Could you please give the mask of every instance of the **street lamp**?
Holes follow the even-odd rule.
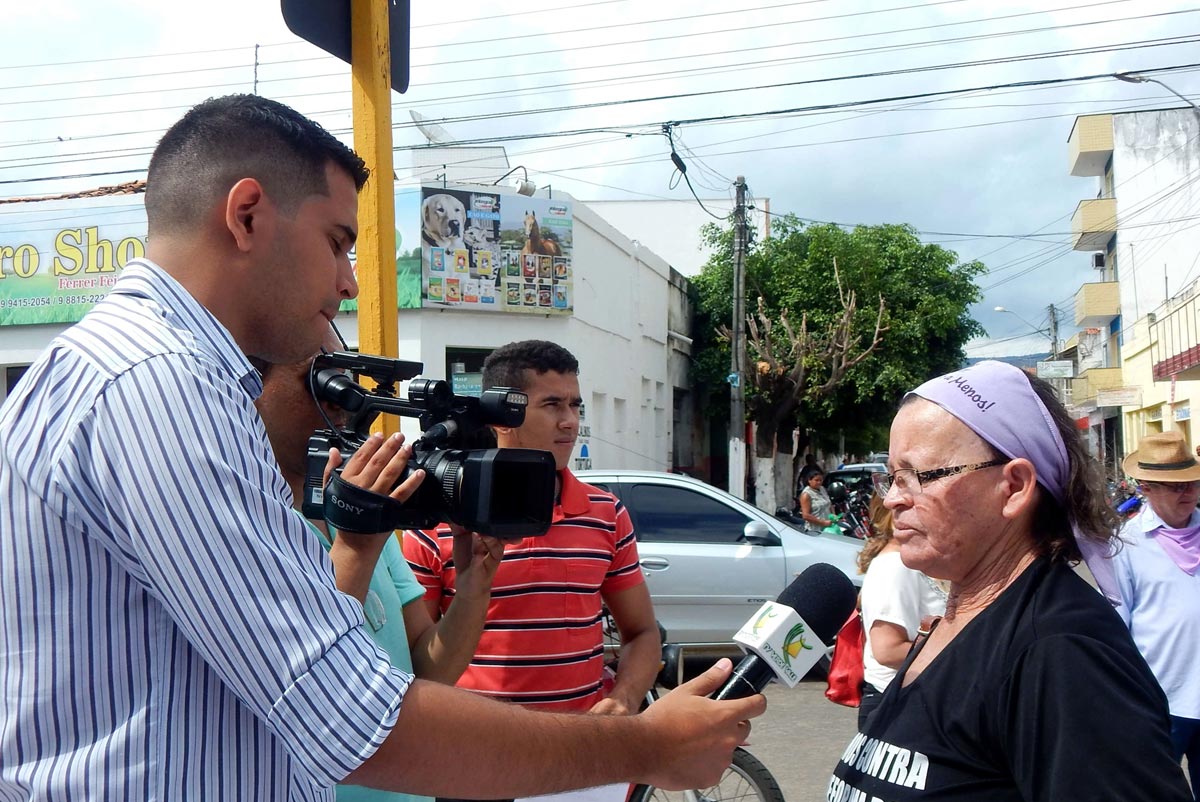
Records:
[[[1113,77],[1121,81],[1135,84],[1148,83],[1154,83],[1161,86],[1182,100],[1191,107],[1195,111],[1200,115],[1200,108],[1191,100],[1165,83],[1157,79],[1132,73],[1114,73]]]
[[[1004,313],[1012,314],[1032,329],[1034,332],[1039,333],[1046,334],[1048,330],[1034,325],[1015,312],[1003,306],[995,306],[993,311]]]
[[[1004,313],[1012,314],[1029,327],[1035,333],[1044,334],[1051,337],[1050,329],[1045,328],[1040,328],[1031,323],[1015,312],[1003,306],[995,306],[993,311]],[[1051,355],[1056,357],[1058,349],[1057,343],[1052,336],[1051,345]]]

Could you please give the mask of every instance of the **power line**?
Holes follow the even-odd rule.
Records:
[[[252,49],[254,44],[236,47],[211,49],[170,53],[156,53],[71,61],[15,65],[0,65],[0,70],[17,69],[37,69],[49,67],[87,65],[101,63],[209,54]],[[455,24],[515,17],[533,14],[547,14],[559,11],[626,2],[626,0],[593,0],[593,1],[564,6],[550,7],[538,5],[537,9],[471,18],[455,18]],[[300,40],[285,42],[261,44],[261,48],[269,48],[309,44]],[[433,28],[445,28],[445,23],[430,23],[421,25],[412,25],[412,29]]]
[[[840,18],[844,15],[834,15],[829,17],[814,17],[788,21],[779,21],[741,28],[724,28],[717,30],[665,36],[659,36],[643,39],[575,46],[548,50],[519,52],[510,54],[490,54],[484,57],[412,65],[413,70],[433,66],[457,65],[474,62],[548,55],[607,47],[615,47],[633,44],[654,43],[672,39],[737,32],[786,25],[803,24]],[[885,13],[897,10],[906,10],[967,1],[963,0],[934,0],[928,3],[858,12],[857,16]],[[147,77],[143,73],[122,76],[88,79],[72,82],[77,83]],[[319,56],[277,61],[273,65],[306,62],[333,58],[328,56]],[[451,41],[447,43],[411,47],[412,51],[445,47],[465,43]],[[162,77],[204,70],[198,69],[151,74],[151,77]],[[55,86],[62,82],[21,86],[12,88],[35,88]],[[829,2],[829,0],[803,0],[786,5],[802,5],[819,2]],[[474,40],[468,44],[492,44],[502,39]],[[761,9],[740,7],[736,12],[720,12],[743,14]],[[606,26],[596,26],[592,28],[577,29],[573,32],[587,32],[601,29]],[[559,35],[559,31],[547,31],[536,35],[546,36]],[[696,15],[677,17],[673,21],[684,21]],[[1130,2],[1133,0],[1107,0],[1107,2]],[[249,50],[249,46],[230,50]]]
[[[953,96],[968,93],[1023,87],[1049,86],[1112,78],[1110,72],[1065,78],[1039,79],[895,96],[730,115],[695,118],[685,122],[692,124],[757,117],[765,118],[782,115],[874,106],[886,103]],[[612,128],[606,127],[484,137],[445,143],[439,147],[470,144],[485,144],[614,132]],[[557,109],[557,111],[571,111],[632,104],[664,99],[672,99],[746,91],[746,89],[722,90],[579,105]],[[810,79],[749,89],[772,88],[857,79],[861,78],[950,68],[951,64],[933,68],[920,68],[826,78]],[[0,185],[66,179],[78,179],[143,173],[144,169],[125,170],[3,180]],[[463,116],[458,120],[476,120],[523,116],[550,112],[556,109],[535,109],[496,114]],[[1198,63],[1141,69],[1140,74],[1151,74],[1200,67]],[[628,126],[627,129],[648,128],[668,124],[678,127],[680,121],[664,123],[650,123]],[[400,146],[396,151],[428,149],[428,146]],[[1026,58],[1018,56],[1016,59],[987,60],[983,63],[1004,62]],[[1131,45],[1112,48],[1117,50],[1128,49]]]
[[[548,89],[554,87],[535,87],[533,88],[502,93],[475,93],[467,97],[475,99],[491,94],[508,96],[519,93],[524,93],[536,91],[544,93]],[[21,147],[39,144],[55,144],[62,139],[57,137],[56,139],[36,140],[24,142],[0,144],[0,147]],[[151,131],[141,131],[137,132],[123,132],[111,134],[92,135],[88,136],[69,138],[73,141],[88,139],[94,139],[118,136],[125,136],[146,133],[154,133]],[[444,102],[463,99],[463,97],[456,97],[432,101],[430,102],[434,105]],[[38,121],[47,121],[51,120],[62,119],[64,116],[60,116],[47,118],[33,118]],[[334,113],[341,113],[347,111],[347,109],[338,109],[327,112],[319,112],[319,114]],[[570,86],[581,85],[584,83],[595,83],[593,82],[576,82],[576,84],[562,84],[558,86]],[[929,43],[924,43],[929,45],[945,43],[946,40],[939,40]],[[313,93],[310,91],[304,94],[305,97],[324,93]],[[1127,0],[1110,0],[1110,2],[1124,2]],[[947,65],[943,68],[955,67],[961,65]],[[609,82],[622,79],[604,79]],[[911,45],[900,45],[899,47],[908,47]],[[1015,32],[1008,32],[1002,35],[1007,35]],[[199,87],[202,88],[211,88],[212,84],[207,87]],[[184,106],[172,107],[175,108],[184,108]],[[706,69],[710,70],[713,68],[701,68]],[[149,111],[144,108],[142,111]],[[403,127],[401,124],[396,127]],[[289,96],[282,96],[285,98]]]
[[[1195,10],[1180,11],[1083,22],[1013,31],[1006,31],[922,42],[904,43],[823,54],[811,54],[803,56],[769,60],[765,62],[744,62],[731,66],[738,67],[776,63],[804,62],[822,60],[831,57],[838,57],[942,45],[1027,34],[1127,21],[1138,19],[1194,12]],[[757,48],[746,48],[655,59],[638,60],[616,64],[595,65],[576,69],[598,69],[685,59],[784,47],[794,47],[828,42],[850,40],[918,31],[988,22],[1027,16],[1075,10],[1119,3],[1131,2],[1133,0],[1106,0],[1100,2],[980,19],[964,20],[933,25],[865,33],[788,43],[783,45],[768,45]],[[466,98],[476,99],[492,96],[510,96],[517,94],[540,92],[559,87],[574,87],[598,82],[619,81],[625,78],[608,78],[595,81],[576,82],[491,93],[474,92],[464,96],[453,96],[427,101],[423,105],[436,105],[460,100]],[[528,77],[561,72],[557,70],[543,70],[541,71],[430,82],[422,85],[429,86],[468,82],[474,84],[485,81]],[[102,81],[168,76],[197,71],[239,69],[247,68],[246,63],[226,66],[201,68],[166,73],[120,76],[92,79]],[[142,94],[164,91],[158,89],[98,95],[74,96],[47,99],[37,98],[26,101],[10,101],[0,105],[22,102],[46,102],[100,99],[128,94]],[[344,71],[312,76],[296,76],[260,79],[260,83],[287,81],[308,81],[330,77],[342,77]],[[676,72],[685,72],[720,69],[725,72],[731,65],[694,68]],[[61,81],[47,84],[36,84],[6,88],[15,89],[59,86]],[[437,66],[449,64],[462,64],[461,60],[438,62],[427,65],[414,65],[414,70],[426,66]],[[183,87],[183,89],[196,89],[219,88],[230,84],[211,84],[195,87]],[[315,59],[299,59],[272,63],[266,66],[310,61]],[[870,12],[857,12],[858,14],[879,13],[895,9],[878,9]],[[816,18],[802,21],[811,21],[841,17],[846,15],[837,15],[829,18]],[[328,94],[335,92],[314,93],[310,91],[305,96]],[[961,2],[964,0],[939,0],[939,2]],[[917,8],[922,6],[904,6],[899,9]],[[37,118],[37,121],[56,118]],[[644,77],[642,74],[628,77]],[[147,111],[156,109],[140,109],[139,111]],[[560,50],[544,52],[564,52]],[[656,73],[663,75],[672,73]]]

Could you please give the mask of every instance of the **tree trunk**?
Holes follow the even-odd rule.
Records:
[[[776,496],[774,474],[775,441],[776,421],[770,414],[764,414],[756,417],[754,427],[753,478],[755,491],[754,502],[758,508],[768,512],[773,512],[776,506]]]
[[[783,506],[792,507],[794,502],[793,435],[796,427],[794,423],[789,421],[779,426],[776,433],[776,449],[774,463],[775,494],[778,501],[776,506]],[[770,511],[774,511],[775,507],[771,507]]]
[[[792,461],[792,453],[778,453],[774,462],[775,488],[777,500],[777,506],[785,506],[790,509],[795,505]]]
[[[792,506],[793,478],[792,459],[795,403],[788,400],[764,409],[755,410],[754,469],[755,503],[762,510],[773,513],[778,506]]]
[[[777,459],[773,457],[760,457],[756,455],[754,459],[755,497],[756,506],[764,511],[773,513],[777,506],[787,501],[776,502],[778,498],[776,484],[776,465]]]

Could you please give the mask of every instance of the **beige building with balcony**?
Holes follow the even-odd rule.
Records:
[[[1098,179],[1096,195],[1080,201],[1072,217],[1071,242],[1074,250],[1086,252],[1097,273],[1096,281],[1083,284],[1076,293],[1074,323],[1082,329],[1070,344],[1076,346],[1076,377],[1072,383],[1072,407],[1096,455],[1104,460],[1110,475],[1118,478],[1120,461],[1147,434],[1178,428],[1194,447],[1200,439],[1192,433],[1189,416],[1193,398],[1200,403],[1200,230],[1195,223],[1200,199],[1200,110],[1185,108],[1077,117],[1068,140],[1069,173]]]

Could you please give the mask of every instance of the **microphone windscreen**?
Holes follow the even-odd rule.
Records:
[[[851,581],[841,570],[827,563],[815,563],[805,570],[785,588],[776,601],[795,610],[818,638],[827,645],[832,645],[837,633],[849,618],[857,603],[857,590]]]

